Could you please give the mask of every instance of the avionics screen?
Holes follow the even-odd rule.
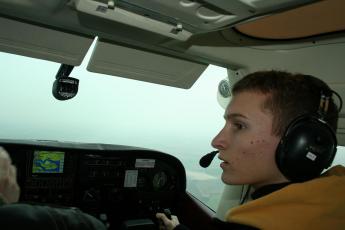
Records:
[[[34,154],[33,158],[33,162],[32,173],[63,173],[64,160],[65,154],[64,152],[54,151],[35,151]]]

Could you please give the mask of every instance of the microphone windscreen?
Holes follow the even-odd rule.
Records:
[[[212,152],[207,154],[200,158],[199,163],[200,166],[204,168],[208,167],[211,163],[213,159],[219,151],[212,151]]]

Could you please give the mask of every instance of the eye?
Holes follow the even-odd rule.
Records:
[[[243,123],[237,122],[233,123],[233,125],[234,129],[238,130],[242,130],[246,128],[246,127]]]

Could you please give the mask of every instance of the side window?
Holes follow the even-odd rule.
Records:
[[[343,146],[338,146],[337,148],[337,152],[334,160],[332,164],[333,166],[336,165],[345,165],[345,147]]]
[[[216,66],[209,66],[192,88],[190,94],[196,100],[192,103],[189,103],[189,106],[193,107],[193,117],[186,121],[186,126],[180,128],[187,132],[189,137],[186,137],[186,151],[178,155],[179,158],[183,163],[185,167],[187,176],[187,191],[213,210],[217,210],[218,205],[224,186],[220,178],[221,174],[220,161],[216,156],[209,167],[203,168],[199,165],[199,161],[202,156],[214,150],[211,146],[211,142],[213,138],[220,130],[224,124],[223,116],[224,110],[217,100],[218,83],[227,77],[227,69]]]

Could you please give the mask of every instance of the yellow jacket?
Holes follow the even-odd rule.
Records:
[[[329,170],[320,177],[306,182],[291,184],[279,190],[230,210],[226,217],[227,222],[233,222],[251,226],[266,230],[316,230],[325,229],[330,230],[345,229],[345,168],[342,166],[335,166]]]

